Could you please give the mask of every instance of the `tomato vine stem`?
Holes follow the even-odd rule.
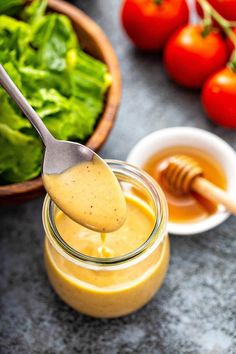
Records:
[[[203,21],[202,20],[203,27],[202,36],[205,37],[211,32],[212,26],[212,19],[211,15],[208,10],[209,10],[205,3],[202,4],[203,16],[204,14]]]
[[[207,0],[197,0],[203,10],[204,14],[204,19],[212,18],[218,23],[225,33],[226,35],[234,45],[234,49],[229,62],[229,66],[235,71],[236,71],[236,35],[232,29],[233,26],[235,26],[236,22],[227,20],[216,11],[213,6],[210,5]]]

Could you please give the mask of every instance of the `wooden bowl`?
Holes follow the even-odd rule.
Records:
[[[78,36],[81,45],[86,52],[107,64],[110,73],[112,77],[112,83],[107,93],[104,110],[100,117],[93,133],[85,144],[95,151],[99,150],[106,140],[111,130],[114,123],[116,114],[119,106],[121,93],[121,78],[118,60],[112,47],[107,37],[97,24],[83,12],[74,6],[63,1],[57,0],[48,0],[48,6],[49,10],[63,14],[69,17]],[[0,205],[11,205],[20,203],[38,197],[44,193],[44,189],[41,177],[20,183],[2,186],[0,186]]]

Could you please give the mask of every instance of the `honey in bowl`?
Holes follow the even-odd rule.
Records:
[[[196,222],[204,219],[215,213],[217,210],[218,206],[212,202],[194,192],[184,195],[176,194],[170,191],[167,186],[163,177],[163,171],[167,166],[169,158],[175,155],[185,155],[195,159],[195,160],[204,171],[204,177],[217,186],[226,191],[227,184],[226,177],[221,167],[213,158],[202,151],[191,147],[184,147],[178,146],[161,150],[147,160],[143,167],[143,169],[147,172],[157,181],[164,191],[167,200],[169,211],[169,221],[176,223],[185,223]]]

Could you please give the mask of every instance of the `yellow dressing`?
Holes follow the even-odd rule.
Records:
[[[125,199],[118,181],[114,174],[106,164],[102,160],[94,158],[92,161],[81,163],[71,168],[60,174],[43,175],[44,184],[48,193],[58,207],[67,215],[76,222],[86,226],[87,228],[102,232],[111,232],[120,228],[124,222],[126,217],[126,206]]]
[[[75,309],[87,314],[97,317],[117,317],[132,312],[147,303],[161,285],[168,267],[169,257],[169,243],[167,235],[163,242],[141,261],[135,263],[131,266],[127,264],[123,269],[106,271],[102,270],[93,270],[69,261],[56,251],[47,239],[45,245],[45,257],[46,265],[49,277],[54,288],[61,298]],[[153,229],[155,222],[155,218],[154,214],[149,206],[138,198],[130,195],[126,195],[127,213],[126,220],[119,230],[106,235],[87,229],[71,220],[63,212],[58,211],[55,216],[55,220],[56,226],[61,236],[68,245],[80,252],[86,255],[100,258],[103,257],[116,257],[124,255],[136,249],[144,243],[150,235]]]
[[[100,236],[101,241],[101,245],[98,249],[98,253],[99,253],[101,258],[108,258],[113,256],[113,254],[112,250],[109,249],[106,245],[106,235],[108,234],[104,233],[101,233]]]
[[[102,234],[86,228],[76,223],[61,211],[58,211],[55,220],[58,231],[66,243],[76,250],[86,255],[101,258],[102,256],[107,257],[117,257],[128,253],[141,246],[146,240],[151,233],[154,226],[155,218],[151,209],[135,197],[126,195],[127,213],[126,219],[123,225],[117,230],[111,233]]]

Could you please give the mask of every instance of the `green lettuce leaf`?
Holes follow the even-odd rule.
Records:
[[[0,124],[4,124],[9,126],[11,129],[16,130],[20,130],[24,128],[29,128],[32,126],[31,125],[27,119],[18,114],[17,113],[14,109],[10,103],[10,98],[3,94],[0,100]]]
[[[92,133],[104,106],[104,99],[107,89],[111,83],[111,77],[105,64],[85,53],[81,50],[70,20],[65,16],[55,13],[45,15],[46,0],[35,0],[30,5],[25,7],[20,18],[26,22],[4,15],[0,15],[0,60],[11,77],[55,137],[59,139],[85,142]],[[18,182],[36,177],[40,172],[40,167],[42,155],[42,147],[36,132],[13,101],[0,86],[0,183],[11,183]],[[0,0],[0,14],[12,9],[24,0]]]
[[[38,64],[40,68],[55,71],[60,72],[66,69],[66,59],[67,51],[77,45],[77,39],[72,27],[70,20],[64,15],[59,15],[54,13],[46,16],[37,22],[32,41],[32,46],[38,49]]]
[[[10,56],[15,60],[19,60],[21,56],[24,52],[29,43],[31,36],[31,30],[28,24],[10,17],[1,14],[0,19],[0,52],[2,51],[9,56],[8,61],[11,59]]]
[[[0,14],[14,15],[17,14],[25,1],[26,0],[0,0]]]
[[[19,69],[23,86],[27,89],[28,95],[32,96],[39,90],[43,88],[48,89],[53,88],[60,92],[63,96],[69,96],[71,92],[70,85],[68,78],[68,73],[64,72],[58,75],[58,73],[47,71],[49,70],[39,69],[33,68],[29,66],[20,66]]]
[[[32,106],[36,109],[39,115],[42,119],[46,117],[47,116],[63,111],[70,111],[70,104],[68,99],[63,96],[57,91],[54,89],[50,89],[48,90],[43,88],[36,92],[36,93],[29,102],[30,102]]]
[[[20,132],[11,129],[8,125],[4,124],[0,124],[0,178],[2,183],[8,183],[10,182],[15,183],[31,179],[38,176],[40,172],[42,157],[42,148],[41,144],[38,139],[34,137],[25,135]]]
[[[78,140],[83,142],[85,140],[90,136],[94,128],[94,126],[97,120],[97,112],[102,109],[103,104],[99,101],[99,105],[93,104],[97,107],[95,110],[93,106],[89,107],[86,102],[83,101],[74,97],[73,97],[68,100],[70,109],[67,110],[65,109],[58,113],[54,115],[45,117],[44,120],[45,123],[50,130],[58,139],[67,140]]]
[[[47,5],[47,0],[35,0],[28,6],[26,6],[22,14],[22,19],[27,22],[32,24],[36,23],[39,19],[44,16],[46,11]]]

